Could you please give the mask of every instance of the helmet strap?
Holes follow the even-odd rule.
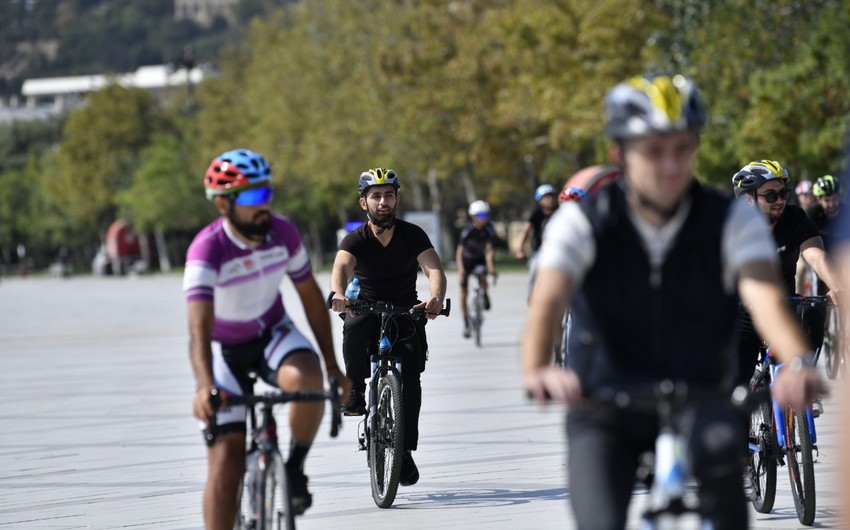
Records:
[[[375,231],[376,235],[381,235],[385,231],[391,229],[395,225],[396,217],[397,207],[398,206],[394,207],[392,212],[391,217],[388,222],[382,223],[376,220],[372,215],[367,206],[366,211],[368,221],[376,227]]]

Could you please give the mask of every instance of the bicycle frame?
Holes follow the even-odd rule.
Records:
[[[772,405],[774,413],[774,426],[776,431],[778,443],[783,452],[786,451],[788,446],[785,429],[780,427],[786,425],[786,409],[772,400]],[[772,389],[775,380],[784,364],[777,362],[773,354],[772,348],[768,347],[766,351],[767,362],[765,363],[769,369],[770,377],[770,385]],[[806,417],[813,446],[816,448],[817,440],[814,418],[811,406],[806,406]]]
[[[379,380],[389,372],[393,372],[398,378],[402,382],[402,360],[401,356],[392,354],[392,344],[387,334],[387,328],[392,318],[392,314],[387,312],[382,312],[381,316],[380,335],[377,353],[370,356],[371,374],[369,387],[368,412],[367,417],[370,429],[377,429],[377,416],[376,412],[377,402],[377,390]]]

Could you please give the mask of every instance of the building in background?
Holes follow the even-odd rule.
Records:
[[[175,18],[179,20],[186,19],[191,20],[204,27],[210,27],[217,17],[226,19],[229,23],[233,22],[232,8],[237,0],[175,0]]]

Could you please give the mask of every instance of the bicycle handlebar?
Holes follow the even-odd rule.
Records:
[[[659,382],[649,383],[636,383],[620,388],[604,387],[595,391],[586,399],[591,403],[612,406],[619,409],[653,413],[658,411],[663,407],[671,408],[703,402],[716,402],[720,400],[728,400],[733,407],[740,410],[751,411],[760,403],[770,398],[770,389],[762,389],[751,391],[745,386],[738,386],[730,393],[714,388],[699,386],[689,387],[687,383],[664,380]]]
[[[330,437],[337,437],[342,423],[340,408],[340,397],[337,380],[332,378],[328,390],[289,392],[282,391],[270,392],[260,395],[229,395],[227,399],[228,405],[243,405],[251,407],[261,403],[271,407],[276,404],[281,404],[290,402],[317,401],[329,400],[331,404],[331,424]],[[207,428],[203,431],[207,445],[211,446],[215,438],[216,416],[215,412],[219,410],[223,402],[221,392],[217,387],[210,390],[210,398],[214,413],[209,419]]]
[[[396,305],[392,302],[380,301],[375,301],[363,299],[349,300],[345,308],[353,310],[357,314],[373,313],[378,314],[384,313],[392,315],[401,315],[420,316],[430,314],[449,316],[451,309],[451,299],[447,298],[445,301],[445,307],[437,313],[427,312],[425,308],[416,308]],[[326,302],[329,309],[332,307],[332,301],[336,291],[331,291]]]

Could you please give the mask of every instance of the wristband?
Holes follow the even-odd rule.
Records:
[[[788,363],[788,368],[792,371],[796,372],[800,372],[804,367],[815,367],[815,359],[814,354],[810,351],[801,356],[796,357]]]

